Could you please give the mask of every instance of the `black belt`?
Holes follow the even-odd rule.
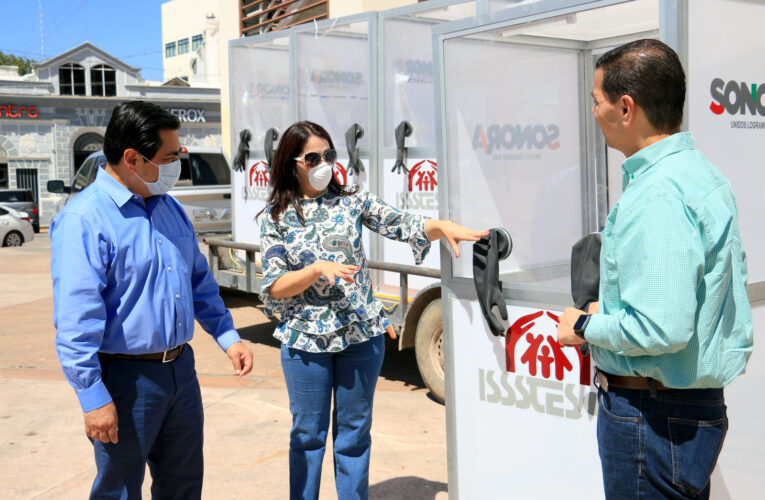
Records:
[[[128,354],[99,352],[98,355],[101,357],[123,359],[143,361],[160,361],[163,363],[171,362],[178,358],[181,354],[186,344],[182,344],[172,349],[163,352],[143,354],[134,355]]]
[[[608,391],[609,387],[637,390],[651,391],[654,390],[669,390],[673,389],[665,386],[657,380],[648,377],[626,376],[620,376],[597,370],[597,376],[598,382],[604,390]],[[653,384],[653,390],[651,387]]]

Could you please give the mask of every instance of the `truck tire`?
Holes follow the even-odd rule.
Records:
[[[445,381],[444,370],[443,337],[442,302],[440,297],[431,301],[424,309],[418,321],[415,342],[415,354],[420,374],[431,393],[432,398],[441,404],[445,404]]]

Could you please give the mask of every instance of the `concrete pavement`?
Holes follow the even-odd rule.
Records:
[[[49,274],[50,244],[47,235],[41,232],[34,241],[20,248],[0,248],[0,499],[86,499],[95,473],[91,446],[84,434],[82,416],[74,393],[59,368],[54,346],[51,282]],[[271,337],[274,325],[265,316],[260,305],[246,296],[226,295],[224,299],[245,342],[255,355],[254,373],[242,379],[233,377],[230,361],[198,324],[192,344],[195,352],[205,411],[205,477],[203,499],[223,499],[247,497],[262,499],[282,499],[288,497],[288,436],[291,421],[286,391],[280,368],[278,342]],[[447,478],[444,407],[430,400],[418,374],[413,351],[397,352],[391,341],[376,394],[370,474],[370,499],[446,499]],[[321,499],[336,499],[329,442],[322,477]],[[150,477],[147,470],[143,496],[149,498]]]

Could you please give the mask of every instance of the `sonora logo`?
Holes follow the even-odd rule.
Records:
[[[487,154],[491,154],[494,150],[502,148],[509,150],[514,148],[519,149],[525,147],[529,149],[542,149],[546,147],[553,150],[557,149],[561,146],[557,140],[560,134],[558,126],[554,124],[546,125],[528,125],[524,126],[507,124],[503,125],[493,124],[484,131],[483,125],[478,124],[475,129],[473,139],[473,149],[482,148]]]
[[[361,72],[334,71],[332,70],[314,70],[311,74],[311,81],[318,84],[332,84],[355,85],[363,85],[363,76]]]
[[[738,82],[733,80],[726,82],[720,78],[716,78],[711,81],[710,92],[713,100],[710,104],[710,110],[715,114],[720,115],[726,111],[730,114],[746,114],[747,111],[753,115],[760,115],[765,116],[765,102],[763,102],[763,96],[765,96],[765,84],[749,84],[745,82]]]

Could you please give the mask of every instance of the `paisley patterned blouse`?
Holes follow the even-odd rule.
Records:
[[[343,350],[350,344],[362,342],[385,332],[389,323],[382,310],[382,305],[375,299],[373,287],[361,242],[362,225],[388,238],[408,242],[413,250],[416,264],[420,264],[430,249],[430,242],[425,232],[425,217],[400,212],[370,193],[361,191],[346,196],[328,191],[316,198],[301,200],[305,224],[301,223],[295,210],[291,207],[281,214],[279,222],[272,219],[270,206],[266,209],[262,220],[260,240],[263,274],[260,296],[269,317],[279,312],[280,320],[273,336],[289,347],[311,352],[334,352]],[[333,283],[323,277],[303,292],[292,297],[276,299],[269,294],[270,287],[276,279],[288,272],[301,269],[318,260],[332,261],[361,267],[352,284],[340,279]]]

